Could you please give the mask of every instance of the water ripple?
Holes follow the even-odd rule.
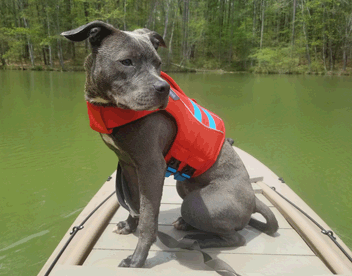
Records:
[[[67,218],[82,210],[83,208],[84,207],[80,208],[66,215],[60,215],[64,218]]]
[[[12,248],[27,242],[32,239],[38,237],[42,236],[50,232],[49,230],[45,230],[38,233],[31,235],[16,242],[4,248],[0,249],[0,252],[5,251]]]

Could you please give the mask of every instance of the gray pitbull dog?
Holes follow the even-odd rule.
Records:
[[[156,51],[159,46],[165,47],[165,43],[160,35],[147,29],[139,29],[132,32],[121,31],[103,22],[95,21],[61,34],[72,41],[82,41],[88,38],[93,51],[87,58],[85,64],[86,74],[85,99],[92,104],[117,107],[134,110],[160,110],[138,120],[114,129],[112,134],[101,134],[103,140],[117,155],[130,191],[132,208],[139,211],[140,216],[136,217],[130,214],[126,220],[117,224],[118,234],[128,234],[133,232],[139,227],[139,239],[134,253],[119,264],[124,267],[143,267],[151,246],[156,239],[158,226],[158,218],[165,174],[167,167],[164,157],[172,145],[177,129],[174,119],[163,109],[167,106],[170,88],[168,83],[160,77],[161,60]],[[256,198],[250,182],[248,174],[242,162],[231,146],[230,141],[226,139],[217,160],[209,170],[199,176],[177,183],[177,192],[183,200],[180,218],[174,222],[174,228],[181,230],[199,229],[205,234],[191,234],[186,237],[199,241],[201,248],[243,246],[246,240],[238,232],[248,224],[270,235],[276,232],[278,228],[277,220],[269,208]],[[251,213],[259,212],[266,220],[266,224],[251,218]]]

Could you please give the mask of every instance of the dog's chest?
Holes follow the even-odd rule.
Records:
[[[101,136],[104,141],[109,145],[118,150],[119,150],[119,149],[112,138],[111,139],[110,135],[102,133]]]

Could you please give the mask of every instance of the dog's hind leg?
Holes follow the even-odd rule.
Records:
[[[247,199],[247,194],[243,193],[240,199],[234,195],[236,190],[231,180],[227,182],[225,181],[220,184],[222,185],[212,184],[197,190],[194,190],[185,197],[181,209],[182,219],[189,225],[207,233],[186,235],[186,238],[197,239],[201,248],[214,247],[224,247],[241,246],[245,244],[245,239],[236,231],[243,229],[248,223],[251,214],[254,206],[254,197],[252,203],[249,195]]]
[[[181,217],[179,217],[176,221],[172,223],[175,228],[175,229],[179,230],[186,231],[194,230],[195,228],[189,224]]]

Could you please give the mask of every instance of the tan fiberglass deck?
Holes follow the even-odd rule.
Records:
[[[245,246],[235,248],[205,249],[213,258],[219,258],[231,265],[236,272],[242,275],[331,275],[330,267],[334,272],[346,274],[352,273],[351,263],[345,261],[339,252],[334,249],[329,240],[311,225],[305,230],[308,221],[303,218],[303,222],[296,221],[302,219],[298,213],[293,215],[293,219],[289,218],[294,230],[282,214],[288,217],[287,213],[293,212],[289,206],[283,206],[268,187],[261,181],[252,184],[257,196],[272,209],[278,220],[280,229],[274,237],[264,234],[249,226],[239,232],[245,237],[247,242]],[[193,275],[218,275],[203,264],[201,252],[182,250],[171,250],[165,246],[158,240],[151,248],[144,269],[117,268],[120,261],[133,253],[138,240],[138,232],[128,235],[118,235],[113,232],[116,223],[127,218],[128,212],[121,207],[116,211],[116,198],[112,197],[107,203],[105,208],[111,211],[105,215],[108,224],[99,223],[99,219],[106,211],[97,216],[97,226],[105,229],[96,242],[94,231],[89,232],[88,227],[95,225],[94,216],[84,229],[77,234],[77,240],[73,241],[51,274],[57,276],[68,275],[173,275],[179,273]],[[177,194],[175,187],[175,182],[170,177],[165,183],[159,219],[159,230],[164,232],[176,238],[180,238],[188,232],[176,231],[171,224],[180,216],[181,199]],[[290,199],[298,204],[317,219],[321,220],[305,203],[284,184],[278,181],[276,176],[258,161],[236,148],[253,179],[265,181],[285,195],[291,195]],[[114,177],[101,188],[101,199],[105,198],[114,188]],[[311,248],[324,259],[325,250],[334,261],[334,265],[328,264],[329,268],[318,258]],[[90,252],[87,258],[80,251],[85,245]],[[90,239],[94,242],[93,250],[86,245],[85,241]],[[261,215],[255,213],[254,217],[264,221]],[[280,208],[278,209],[267,199],[269,198]],[[307,240],[310,246],[303,240],[300,234]],[[78,218],[75,226],[83,220]],[[322,221],[318,221],[325,226],[327,225]],[[99,199],[95,205],[100,204]],[[86,234],[82,233],[86,230]]]

